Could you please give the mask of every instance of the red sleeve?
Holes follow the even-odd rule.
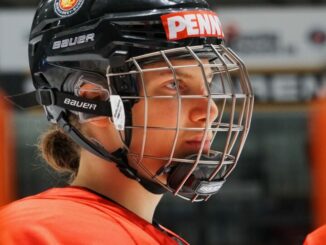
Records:
[[[308,234],[304,242],[304,245],[325,245],[326,243],[326,225],[325,225],[321,227],[312,232],[313,233]]]
[[[11,245],[31,245],[48,245],[46,244],[57,245],[66,244],[72,242],[72,244],[100,244],[104,241],[110,241],[111,244],[134,244],[133,238],[122,228],[115,222],[105,217],[95,217],[95,219],[90,219],[88,214],[79,209],[77,210],[69,209],[66,204],[64,213],[59,215],[55,210],[60,210],[60,206],[51,207],[49,204],[46,209],[43,205],[36,208],[30,208],[29,203],[23,203],[26,205],[10,205],[0,211],[0,244]]]
[[[30,244],[40,245],[43,244],[53,244],[55,245],[60,243],[50,234],[45,234],[47,233],[41,230],[43,229],[36,229],[38,228],[34,226],[29,228],[27,224],[26,226],[22,227],[17,226],[16,228],[8,226],[4,229],[1,229],[0,234],[0,244],[12,245],[21,244],[19,245]]]
[[[39,245],[84,244],[120,244],[157,245],[161,244],[168,245],[168,244],[175,245],[178,243],[169,236],[156,228],[151,224],[128,211],[91,195],[78,190],[76,195],[68,195],[70,189],[56,190],[62,195],[53,195],[54,190],[51,195],[47,193],[33,197],[17,201],[0,210],[0,245],[26,245],[28,244]]]

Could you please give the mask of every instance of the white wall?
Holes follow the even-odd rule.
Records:
[[[217,10],[223,25],[224,34],[232,33],[234,36],[234,49],[237,49],[237,53],[244,59],[248,67],[252,69],[319,69],[326,66],[326,42],[319,45],[313,43],[310,39],[310,34],[315,30],[319,30],[326,35],[326,7],[306,8],[301,7],[279,8],[263,7],[265,8],[226,8]],[[34,13],[34,9],[9,10],[4,9],[0,10],[0,72],[19,72],[28,70],[28,58],[27,47],[28,37]]]
[[[33,17],[35,10],[31,9],[12,10],[0,9],[0,72],[23,72],[29,70],[28,61],[28,39]]]
[[[311,69],[322,68],[326,69],[326,40],[321,44],[317,44],[312,42],[310,37],[312,32],[318,31],[326,37],[326,7],[320,7],[312,8],[302,7],[268,8],[226,8],[217,10],[221,21],[223,25],[224,34],[232,33],[234,37],[234,48],[237,52],[245,61],[249,68],[254,69]]]

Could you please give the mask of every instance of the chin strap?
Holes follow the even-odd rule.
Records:
[[[103,116],[111,117],[112,115],[110,101],[98,101],[87,99],[70,94],[58,91],[55,89],[39,89],[29,93],[20,94],[6,98],[17,106],[23,109],[25,109],[36,106],[41,105],[45,106],[48,117],[48,120],[60,126],[64,131],[74,142],[95,155],[110,162],[114,162],[121,172],[127,177],[135,180],[141,184],[147,190],[154,194],[162,194],[166,192],[166,189],[160,185],[152,181],[138,175],[137,171],[135,169],[128,165],[127,150],[121,148],[111,154],[101,145],[86,138],[74,127],[70,124],[66,118],[66,114],[65,109],[80,112]]]

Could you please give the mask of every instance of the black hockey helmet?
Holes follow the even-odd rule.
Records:
[[[92,1],[84,0],[73,0],[67,1],[53,0],[51,1],[43,1],[36,12],[31,31],[29,45],[29,58],[32,75],[42,73],[51,87],[62,89],[64,82],[73,69],[87,71],[105,75],[107,66],[116,67],[123,66],[125,61],[129,58],[156,51],[188,46],[211,44],[220,44],[222,40],[222,35],[195,37],[178,40],[171,40],[167,39],[165,30],[160,16],[180,11],[200,10],[208,11],[208,4],[202,0],[174,0],[164,1],[142,0],[129,0],[128,4],[118,0],[96,0]],[[62,6],[65,1],[71,3],[69,10],[64,11]],[[33,80],[36,88],[44,87],[43,83],[38,82],[38,78]]]

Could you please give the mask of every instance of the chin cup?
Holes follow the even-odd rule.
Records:
[[[228,165],[222,162],[223,166],[220,167],[220,169],[216,175],[211,181],[209,179],[212,173],[218,168],[221,161],[222,153],[215,153],[213,156],[203,155],[200,158],[199,163],[195,169],[191,174],[182,187],[178,193],[183,196],[203,195],[205,196],[215,194],[221,188],[225,181],[224,176],[228,169]],[[193,167],[193,164],[189,163],[177,163],[172,166],[169,173],[168,178],[168,186],[173,189],[176,190],[182,182],[186,177]],[[198,155],[194,154],[185,158],[188,160],[197,160]],[[230,159],[226,160],[229,161]]]

